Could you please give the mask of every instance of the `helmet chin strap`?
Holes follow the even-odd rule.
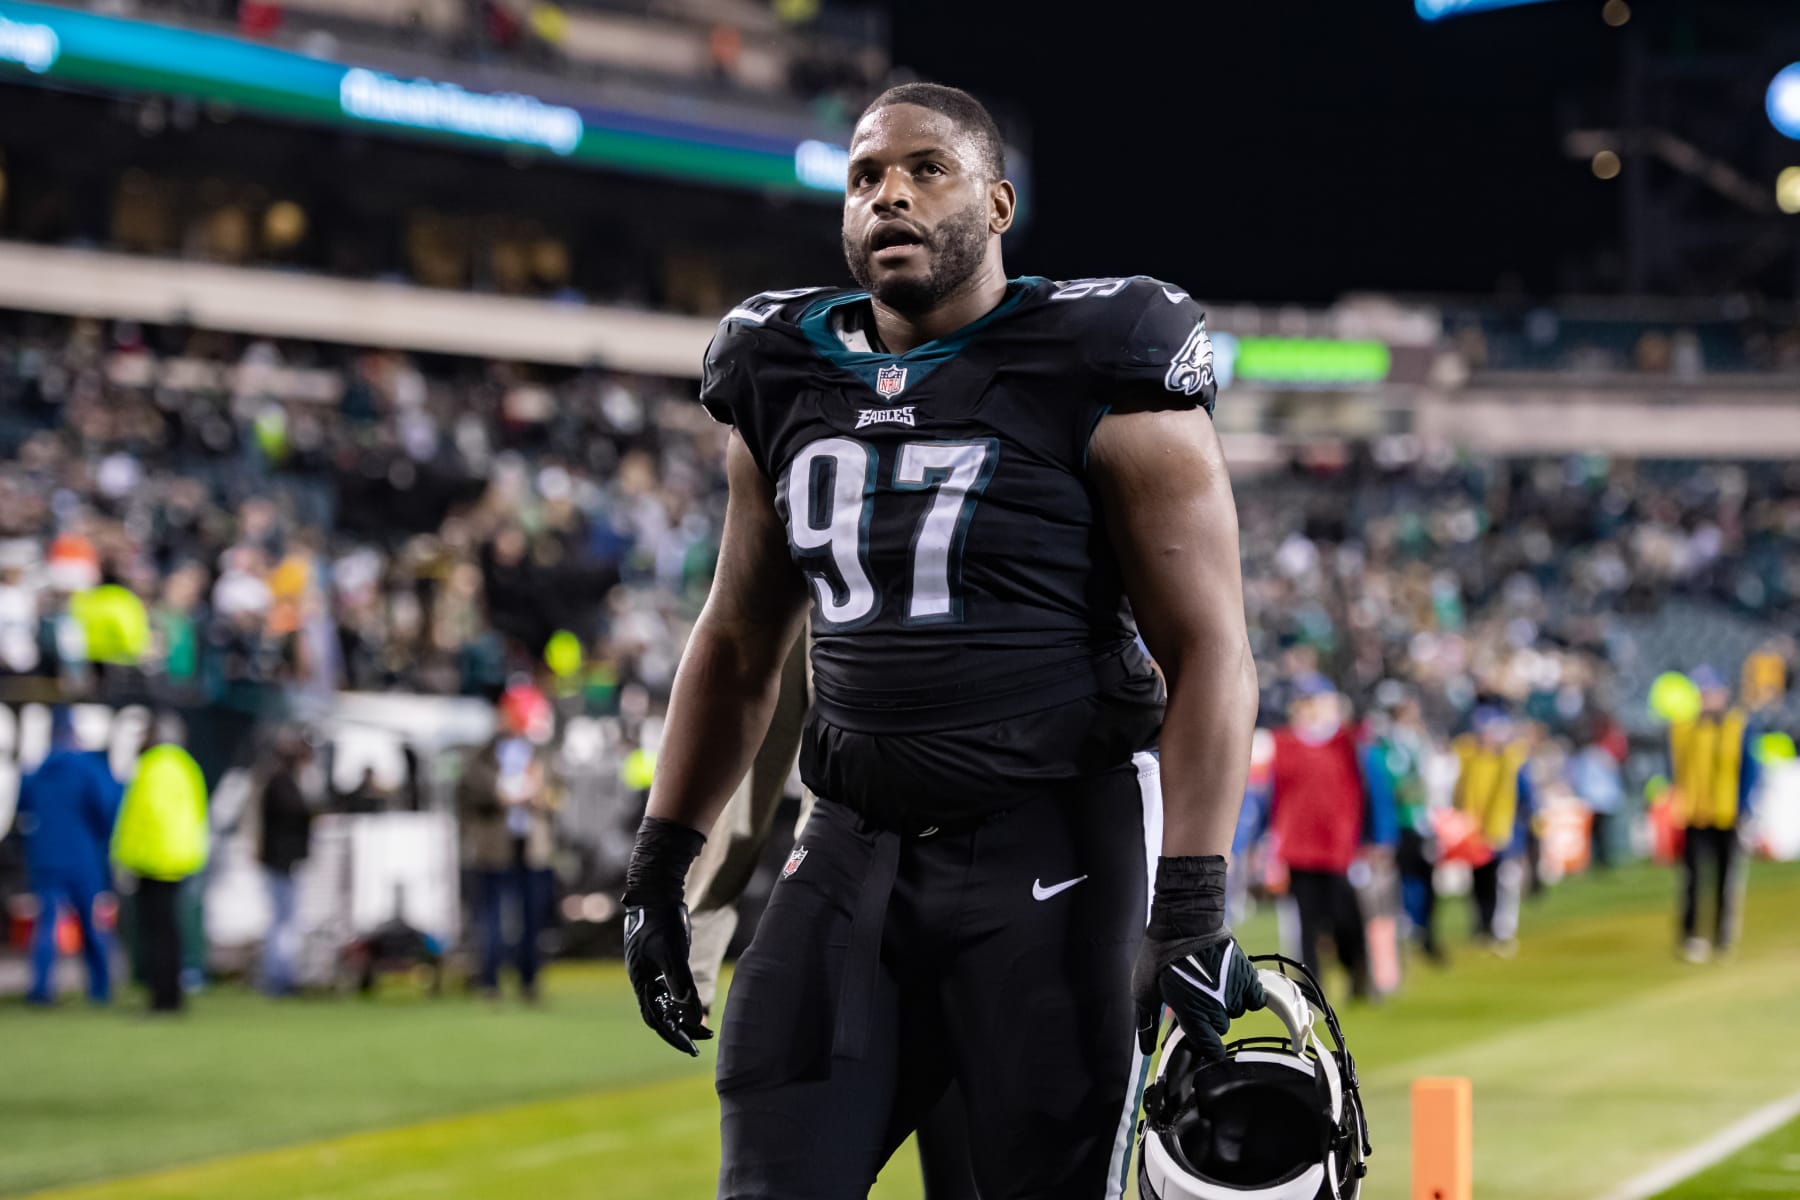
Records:
[[[1268,1010],[1275,1014],[1288,1029],[1294,1053],[1303,1053],[1309,1040],[1315,1040],[1313,1032],[1314,1012],[1303,996],[1297,983],[1275,970],[1262,968],[1257,971],[1265,992]]]
[[[1258,974],[1265,991],[1267,1009],[1276,1015],[1288,1030],[1293,1053],[1304,1056],[1309,1045],[1328,1085],[1333,1120],[1340,1119],[1343,1109],[1343,1086],[1334,1055],[1329,1052],[1318,1036],[1315,1027],[1316,1014],[1297,983],[1278,971],[1260,967]]]

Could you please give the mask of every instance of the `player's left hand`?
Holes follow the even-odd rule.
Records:
[[[1182,1030],[1200,1054],[1211,1059],[1224,1058],[1223,1038],[1233,1018],[1266,1005],[1266,996],[1255,969],[1227,930],[1225,920],[1226,859],[1220,855],[1161,857],[1148,928],[1133,971],[1132,982],[1140,1047],[1147,1056],[1155,1051],[1164,1004],[1173,1011]]]
[[[1163,1005],[1167,1004],[1187,1038],[1203,1058],[1215,1061],[1225,1057],[1223,1038],[1233,1019],[1265,1006],[1266,995],[1255,968],[1233,937],[1226,934],[1196,946],[1194,938],[1162,943],[1146,938],[1132,975],[1140,1047],[1147,1056],[1155,1051]]]

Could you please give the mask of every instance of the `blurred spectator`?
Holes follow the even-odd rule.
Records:
[[[1612,867],[1616,837],[1615,824],[1622,810],[1624,799],[1622,737],[1615,735],[1617,726],[1599,714],[1588,718],[1577,732],[1578,749],[1566,759],[1565,773],[1568,784],[1590,813],[1590,860],[1596,868],[1604,870]]]
[[[241,0],[237,5],[238,30],[247,37],[254,39],[270,38],[281,28],[283,11],[280,5],[262,0]]]
[[[1228,922],[1235,926],[1247,918],[1251,910],[1251,891],[1268,865],[1262,845],[1268,825],[1268,803],[1273,755],[1273,736],[1270,730],[1259,728],[1253,731],[1249,772],[1245,792],[1232,842],[1227,878],[1226,905]]]
[[[557,798],[540,743],[549,736],[549,709],[541,694],[527,684],[510,686],[500,705],[500,729],[469,763],[459,784],[458,801],[466,864],[474,872],[476,920],[480,950],[479,987],[491,999],[499,996],[499,971],[509,927],[516,932],[513,950],[523,998],[536,1003],[541,952],[540,939],[552,901],[551,859],[555,848],[553,816]]]
[[[1779,702],[1786,693],[1788,684],[1788,663],[1793,654],[1792,638],[1781,637],[1770,639],[1746,657],[1741,670],[1740,698],[1743,707],[1752,712],[1757,712]]]
[[[709,35],[708,46],[710,70],[716,82],[727,83],[733,81],[742,52],[742,33],[733,25],[723,22],[714,26]]]
[[[1446,957],[1435,932],[1436,894],[1435,880],[1436,852],[1424,770],[1432,745],[1417,699],[1396,687],[1391,693],[1382,730],[1372,745],[1372,774],[1381,773],[1393,798],[1397,833],[1396,864],[1400,879],[1402,905],[1413,941],[1429,960],[1441,963]]]
[[[137,877],[136,925],[153,1012],[176,1012],[182,1008],[182,946],[177,904],[181,882],[204,868],[208,857],[207,788],[199,766],[182,746],[179,718],[163,713],[154,724],[151,743],[140,756],[122,802],[112,840],[112,861]]]
[[[1736,869],[1740,858],[1739,823],[1748,815],[1759,769],[1752,745],[1752,723],[1743,709],[1731,706],[1729,689],[1717,670],[1705,664],[1691,673],[1703,701],[1700,714],[1691,720],[1672,722],[1670,730],[1671,777],[1676,792],[1677,818],[1683,833],[1681,912],[1682,954],[1691,962],[1704,962],[1712,951],[1727,950],[1735,933],[1737,890]],[[1700,877],[1703,870],[1710,872],[1715,906],[1711,945],[1699,933]]]
[[[164,675],[174,686],[185,688],[197,680],[200,664],[200,620],[198,610],[205,583],[205,571],[196,564],[188,563],[177,568],[167,576],[152,618],[159,644]]]
[[[101,755],[80,748],[69,708],[59,706],[53,713],[51,750],[41,764],[21,780],[15,823],[24,836],[26,866],[37,905],[32,952],[31,1004],[53,1003],[58,917],[65,906],[76,915],[88,978],[88,995],[93,1002],[106,1003],[110,998],[108,943],[96,920],[96,903],[110,890],[106,851],[119,801],[119,788]]]
[[[1459,763],[1454,796],[1455,808],[1471,821],[1482,852],[1472,867],[1471,889],[1475,903],[1475,936],[1500,953],[1510,953],[1515,947],[1519,916],[1519,902],[1525,881],[1528,829],[1534,810],[1533,791],[1528,771],[1529,747],[1509,714],[1496,705],[1483,705],[1473,713],[1470,732],[1456,739],[1454,747]]]
[[[1323,936],[1332,938],[1338,960],[1349,974],[1353,997],[1368,998],[1372,993],[1363,917],[1348,874],[1371,827],[1368,810],[1370,799],[1354,739],[1343,724],[1339,696],[1322,676],[1310,675],[1298,680],[1289,725],[1275,732],[1269,796],[1269,820],[1275,851],[1288,870],[1289,892],[1297,911],[1301,961],[1317,976],[1323,977],[1318,943]]]
[[[313,814],[301,785],[300,774],[311,758],[311,745],[301,731],[291,728],[280,731],[274,750],[275,764],[262,792],[259,861],[263,869],[271,910],[271,923],[265,939],[261,966],[262,986],[269,995],[288,995],[295,989],[295,964],[298,948],[295,870],[309,855]]]

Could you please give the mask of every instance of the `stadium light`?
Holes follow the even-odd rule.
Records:
[[[1591,160],[1591,169],[1596,178],[1603,180],[1611,180],[1620,174],[1622,166],[1619,154],[1607,148],[1596,153]]]
[[[842,192],[846,186],[849,156],[847,147],[817,140],[809,140],[799,143],[794,156],[796,178],[805,186],[823,191]]]
[[[1473,13],[1547,2],[1547,0],[1415,0],[1415,11],[1422,20],[1433,22],[1449,17]]]
[[[55,30],[44,24],[32,22],[13,22],[0,15],[0,61],[18,64],[34,74],[42,74],[54,64],[60,54],[60,40]]]
[[[1800,214],[1800,166],[1789,166],[1781,171],[1777,178],[1775,188],[1776,203],[1783,213],[1791,215]]]
[[[1800,62],[1789,65],[1775,75],[1767,91],[1766,108],[1769,119],[1777,131],[1790,138],[1800,140]]]
[[[305,210],[293,201],[281,200],[270,206],[264,215],[264,240],[276,249],[286,249],[297,243],[304,237],[308,223]]]

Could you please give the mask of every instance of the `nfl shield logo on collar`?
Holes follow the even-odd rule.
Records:
[[[885,397],[894,397],[901,393],[906,384],[907,368],[898,364],[878,369],[876,386],[878,393]]]
[[[780,878],[785,879],[792,875],[801,865],[808,853],[807,849],[801,845],[793,848],[780,874]]]

